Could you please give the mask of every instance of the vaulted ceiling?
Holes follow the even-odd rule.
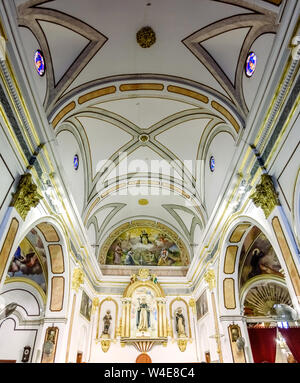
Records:
[[[92,245],[97,249],[112,230],[122,223],[138,218],[152,219],[164,223],[181,235],[193,257],[201,245],[201,234],[218,204],[226,176],[234,171],[233,157],[247,125],[247,117],[255,99],[279,27],[280,1],[226,0],[222,1],[204,0],[58,0],[50,1],[28,0],[15,0],[19,26],[19,34],[32,86],[45,111],[58,143],[60,159],[66,184],[85,226]],[[150,26],[156,34],[156,41],[150,48],[143,48],[137,43],[136,34],[144,26]],[[39,77],[32,64],[32,56],[37,49],[41,49],[46,59],[46,75]],[[244,70],[247,54],[255,50],[258,64],[253,76],[248,79]],[[73,161],[75,153],[79,156],[79,170],[74,170]],[[209,166],[211,156],[215,158],[216,168],[212,173]]]

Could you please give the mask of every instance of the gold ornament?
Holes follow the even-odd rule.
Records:
[[[136,37],[138,44],[143,48],[148,48],[156,42],[156,37],[155,33],[152,29],[152,28],[148,26],[142,28],[137,32]]]
[[[109,349],[110,348],[111,340],[109,339],[102,339],[101,342],[101,347],[103,352],[106,353]]]
[[[149,270],[147,269],[140,269],[138,273],[138,274],[141,279],[145,279],[149,278]]]
[[[184,352],[186,349],[187,344],[188,340],[186,339],[178,339],[177,342],[179,348],[181,352]]]
[[[79,268],[76,268],[73,273],[72,282],[72,287],[77,293],[81,284],[83,284],[84,280],[84,275],[83,271]]]
[[[278,198],[278,192],[276,192],[272,179],[272,177],[267,174],[262,174],[261,178],[261,182],[257,185],[256,184],[255,192],[250,195],[250,197],[255,205],[256,206],[262,208],[262,209],[267,219],[275,207],[280,205],[280,202]]]
[[[93,314],[95,313],[97,308],[99,305],[99,298],[97,297],[93,299],[92,304],[92,314]]]
[[[210,290],[214,290],[213,289],[215,286],[215,273],[213,269],[209,269],[204,276],[205,281],[207,282]]]
[[[194,298],[191,298],[189,301],[189,306],[192,308],[193,314],[196,314],[196,302]]]
[[[22,175],[18,185],[16,193],[13,193],[13,199],[10,206],[14,207],[22,218],[24,221],[31,208],[35,208],[43,197],[37,192],[37,187],[32,181],[32,175],[29,173]]]

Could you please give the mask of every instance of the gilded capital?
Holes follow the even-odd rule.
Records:
[[[196,314],[196,302],[194,298],[191,298],[189,301],[189,306],[192,308],[193,314]]]
[[[271,213],[276,206],[280,205],[280,202],[278,198],[278,194],[275,189],[272,179],[272,177],[267,174],[262,174],[260,183],[255,187],[255,192],[250,195],[251,200],[252,199],[255,206],[262,208],[266,218],[268,218]]]
[[[208,284],[210,290],[214,290],[212,289],[214,288],[216,283],[215,278],[215,273],[213,269],[210,269],[205,273],[204,278],[205,280]]]
[[[79,268],[76,268],[73,273],[72,282],[72,288],[77,292],[78,292],[80,285],[83,284],[84,280],[84,275],[83,271]]]
[[[97,297],[93,299],[92,304],[92,314],[93,314],[95,313],[97,308],[99,305],[99,298]]]
[[[10,206],[16,207],[15,208],[24,221],[25,220],[31,208],[35,208],[43,197],[37,192],[37,187],[32,181],[32,175],[29,173],[25,173],[27,174],[22,175],[18,185],[16,193],[13,193],[13,198]]]

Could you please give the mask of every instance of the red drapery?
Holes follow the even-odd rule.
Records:
[[[261,363],[265,362],[270,363],[275,363],[276,351],[276,327],[272,328],[248,328],[249,337],[252,351],[253,357],[255,363]]]
[[[287,345],[292,353],[297,362],[300,363],[300,328],[298,327],[294,327],[286,329],[278,328],[281,333],[281,334],[285,340]]]

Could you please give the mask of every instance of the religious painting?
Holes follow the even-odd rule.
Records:
[[[245,247],[245,242],[242,248],[240,260],[240,287],[242,287],[247,281],[256,276],[266,274],[270,274],[278,276],[283,278],[282,269],[278,259],[272,246],[270,242],[262,232],[260,232],[253,241],[252,243]]]
[[[82,295],[80,310],[80,312],[89,322],[91,318],[92,302],[88,295],[83,290]]]
[[[183,266],[181,252],[177,244],[165,233],[161,230],[150,227],[129,228],[116,238],[109,249],[106,258],[106,264],[115,265],[136,266],[134,265],[153,266]]]
[[[46,294],[47,288],[47,261],[44,247],[43,243],[36,230],[32,229],[21,242],[16,251],[9,267],[8,272],[9,277],[21,277],[30,279],[39,285]]]
[[[157,305],[154,293],[152,290],[146,287],[140,287],[135,290],[132,296],[131,307],[131,337],[133,338],[142,336],[153,337],[157,337]]]
[[[208,311],[208,308],[207,295],[205,290],[196,302],[197,320],[201,319]]]

